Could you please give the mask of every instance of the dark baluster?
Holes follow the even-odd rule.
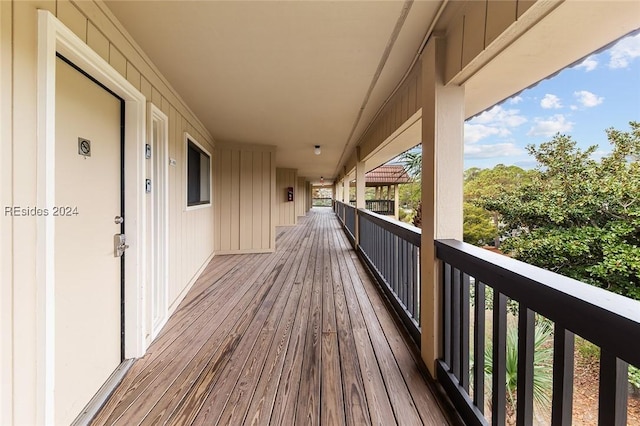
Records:
[[[485,376],[484,371],[485,357],[484,353],[485,349],[485,332],[486,328],[485,303],[485,285],[477,279],[475,282],[474,317],[474,358],[473,377],[474,381],[473,388],[474,403],[481,413],[484,413],[484,384]]]
[[[535,314],[522,303],[519,304],[518,328],[518,356],[517,379],[517,425],[530,426],[533,424],[533,398],[534,352]]]
[[[572,422],[573,385],[574,369],[574,346],[575,338],[573,333],[560,326],[556,323],[554,329],[553,379],[552,416],[552,426],[570,426]]]
[[[627,400],[628,386],[627,381],[628,369],[628,365],[614,355],[601,348],[600,363],[599,407],[598,425],[603,426],[625,426],[627,418]]]
[[[461,290],[461,272],[455,267],[452,272],[452,287],[451,291],[452,303],[451,317],[452,327],[452,370],[455,377],[460,381],[460,362],[461,356],[460,352],[461,348]]]
[[[443,282],[443,355],[445,363],[451,368],[452,364],[451,349],[451,319],[452,317],[451,310],[452,300],[451,302],[452,282],[452,266],[443,262],[442,266]]]
[[[460,384],[467,394],[469,391],[469,365],[470,349],[469,345],[470,341],[469,333],[470,315],[470,283],[469,276],[461,272],[461,289],[460,310],[461,314],[460,329],[461,338],[460,357]]]
[[[492,426],[504,426],[506,417],[506,329],[507,297],[494,289],[493,335],[493,343],[492,388]]]

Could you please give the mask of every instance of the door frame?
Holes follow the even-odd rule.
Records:
[[[148,127],[147,131],[148,143],[151,147],[150,165],[147,172],[152,184],[151,194],[152,198],[151,205],[152,209],[147,218],[149,224],[147,237],[150,242],[148,257],[149,266],[147,280],[150,284],[150,288],[146,290],[149,298],[147,305],[147,319],[146,342],[147,347],[158,334],[168,319],[169,293],[168,285],[169,281],[169,189],[169,118],[154,103],[148,102]],[[161,318],[154,323],[153,310],[155,301],[154,291],[157,287],[161,292],[161,299],[157,308],[161,313]],[[158,140],[154,142],[153,127],[156,122],[158,126]]]
[[[144,195],[144,152],[146,125],[146,99],[139,91],[60,21],[50,11],[38,10],[37,101],[37,206],[44,208],[52,208],[55,201],[55,118],[56,52],[60,53],[94,79],[122,98],[125,102],[124,131],[125,216],[128,242],[130,246],[126,253],[124,276],[124,358],[134,358],[142,356],[145,352],[144,290],[146,257],[145,246],[146,221]],[[36,259],[37,299],[37,395],[37,418],[46,424],[52,424],[54,420],[55,350],[55,225],[53,216],[42,216],[37,219],[37,255]]]

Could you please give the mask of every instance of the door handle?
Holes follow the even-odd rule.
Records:
[[[129,248],[130,247],[126,242],[126,235],[124,234],[115,234],[114,237],[114,257],[120,257],[124,254],[125,250]]]

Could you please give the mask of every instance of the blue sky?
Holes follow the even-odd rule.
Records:
[[[604,130],[611,127],[621,130],[629,130],[628,121],[640,121],[640,33],[624,38],[608,49],[585,58],[580,64],[564,70],[552,77],[469,120],[465,124],[465,169],[471,167],[492,167],[500,163],[509,165],[514,164],[526,168],[534,167],[535,163],[524,149],[529,144],[539,144],[549,140],[558,132],[569,135],[583,148],[596,144],[600,147],[595,155],[599,157],[611,150]]]

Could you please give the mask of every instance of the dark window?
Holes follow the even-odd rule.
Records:
[[[210,204],[210,156],[191,140],[187,138],[187,205],[192,206],[206,204]]]

